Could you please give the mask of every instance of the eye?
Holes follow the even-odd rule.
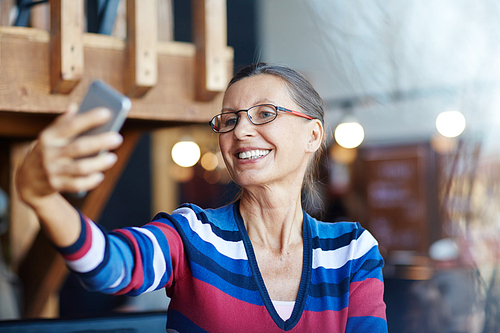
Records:
[[[225,113],[220,116],[221,126],[224,127],[228,127],[233,126],[237,123],[238,117],[235,113]]]
[[[274,107],[267,105],[263,105],[255,108],[255,115],[253,116],[255,120],[260,121],[265,121],[274,118],[276,114],[276,111]]]

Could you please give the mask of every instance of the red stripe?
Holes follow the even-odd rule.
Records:
[[[131,281],[127,287],[116,293],[118,295],[126,293],[133,289],[138,289],[143,284],[144,280],[144,276],[142,259],[141,255],[137,241],[130,232],[129,230],[123,229],[119,229],[114,231],[124,235],[133,244],[134,252],[134,266]]]
[[[224,293],[215,287],[202,281],[187,276],[176,282],[175,296],[171,302],[169,308],[181,312],[198,326],[209,332],[284,332],[275,323],[264,305],[255,305],[243,301]],[[348,309],[344,309],[340,311],[324,311],[320,312],[304,311],[298,323],[290,332],[310,332],[312,327],[321,330],[325,328],[332,332],[345,332]]]
[[[84,217],[84,225],[85,229],[86,237],[82,246],[82,247],[75,252],[71,254],[69,254],[63,255],[63,258],[68,261],[74,261],[79,259],[85,256],[91,247],[92,243],[92,233],[90,225],[91,221],[86,217]]]
[[[313,331],[330,332],[345,332],[348,313],[348,309],[345,308],[339,311],[333,311],[331,310],[318,312],[308,311],[304,311],[301,318],[297,324],[290,332],[298,333],[299,332],[309,332]]]
[[[384,286],[383,282],[375,278],[368,278],[363,281],[353,282],[350,284],[349,307],[349,317],[372,316],[386,319],[385,304],[383,301]]]

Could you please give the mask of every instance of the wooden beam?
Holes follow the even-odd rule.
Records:
[[[50,49],[50,75],[51,93],[69,94],[80,81],[83,75],[83,25],[84,11],[83,0],[50,0],[50,26],[51,30]]]
[[[57,253],[53,246],[40,231],[26,256],[19,266],[19,276],[25,289],[23,293],[24,299],[24,312],[23,317],[30,318],[38,317],[44,309],[46,303],[54,292],[58,292],[68,272],[62,257]],[[106,172],[106,177],[102,184],[91,192],[83,199],[73,202],[80,209],[82,213],[94,220],[98,219],[108,200],[116,183],[124,168],[140,136],[140,132],[135,130],[128,130],[122,133],[124,141],[121,147],[115,151],[118,156],[117,164],[111,169]],[[12,223],[19,223],[19,221],[12,221]]]
[[[133,97],[142,97],[156,84],[158,75],[156,45],[158,40],[157,33],[157,0],[127,0],[127,62],[125,71],[126,77],[126,85],[125,90],[128,96]]]
[[[54,116],[65,111],[71,102],[80,103],[90,82],[96,78],[103,80],[118,90],[124,92],[125,41],[117,37],[93,34],[84,34],[83,38],[84,48],[85,72],[80,84],[68,94],[50,94],[49,73],[48,66],[50,55],[48,32],[31,28],[11,27],[0,27],[0,50],[9,50],[9,52],[0,52],[0,61],[2,73],[0,77],[0,111],[6,111],[0,118],[0,125],[6,113],[18,112],[27,117],[33,114]],[[194,59],[196,51],[193,44],[177,42],[162,42],[157,44],[158,68],[158,83],[141,99],[132,98],[132,108],[129,114],[128,121],[152,122],[159,126],[169,125],[173,122],[184,123],[205,123],[220,109],[222,94],[207,102],[198,102],[194,100],[195,93],[194,82],[196,72]],[[225,47],[225,60],[226,70],[229,74],[232,70],[232,49]]]
[[[193,38],[196,48],[196,97],[198,100],[205,101],[212,99],[217,93],[224,91],[228,82],[229,74],[225,63],[227,52],[227,25],[226,0],[192,0],[193,16]]]

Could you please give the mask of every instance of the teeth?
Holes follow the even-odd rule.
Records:
[[[238,157],[241,159],[252,159],[260,157],[266,155],[271,151],[269,150],[250,150],[252,151],[247,151],[240,153],[239,153]]]

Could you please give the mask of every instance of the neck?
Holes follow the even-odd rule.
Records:
[[[303,215],[301,203],[300,191],[281,191],[269,188],[249,189],[244,188],[240,203],[240,212],[244,221],[248,234],[253,245],[265,248],[275,253],[287,253],[289,248],[302,243],[302,235]],[[291,192],[296,193],[292,196]]]

